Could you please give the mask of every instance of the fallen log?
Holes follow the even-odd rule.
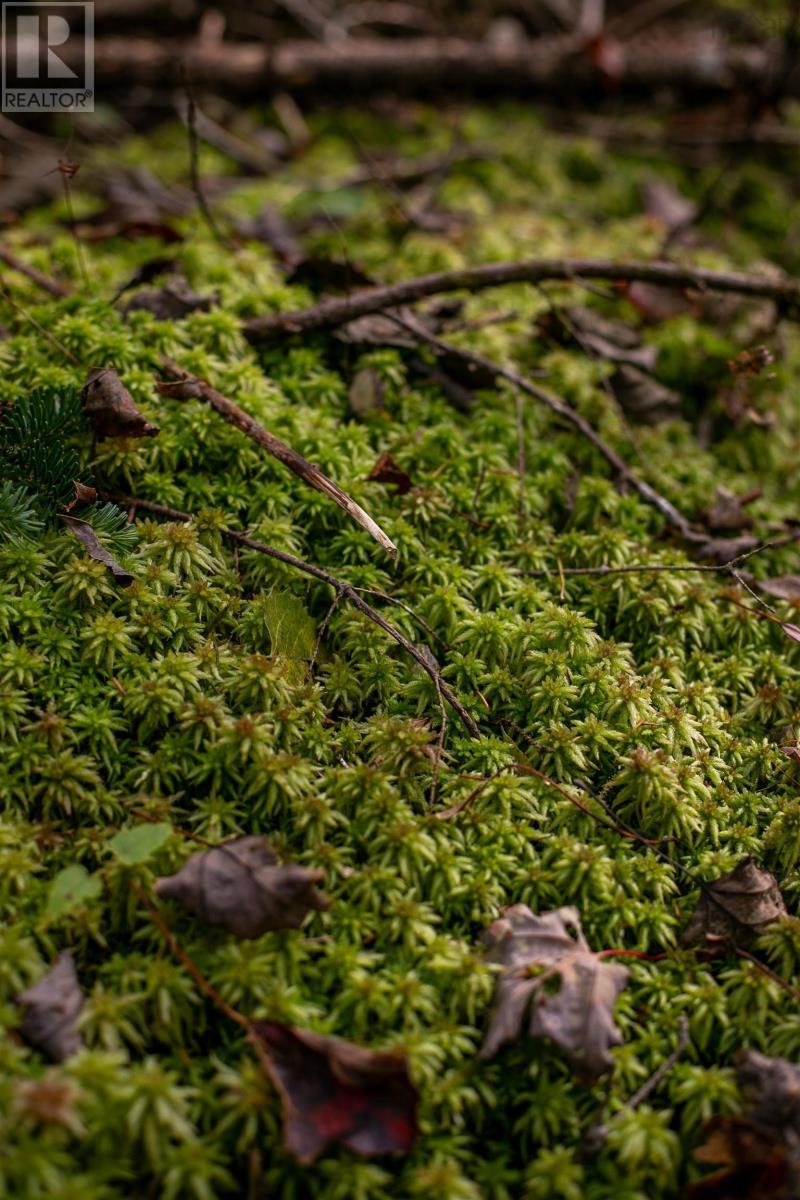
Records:
[[[762,45],[733,45],[717,32],[692,29],[682,33],[652,33],[615,45],[613,78],[585,41],[572,35],[517,39],[497,44],[455,37],[353,38],[330,43],[291,39],[272,46],[261,42],[166,38],[100,37],[94,42],[95,73],[100,92],[144,84],[160,88],[177,86],[181,77],[190,79],[194,87],[251,95],[280,91],[333,91],[345,97],[372,90],[414,93],[466,88],[472,92],[495,91],[565,97],[596,90],[652,94],[654,89],[706,94],[734,93],[779,75],[783,61],[777,47]],[[67,45],[60,52],[64,61],[80,70],[77,54]],[[788,90],[798,92],[798,70],[787,81]]]

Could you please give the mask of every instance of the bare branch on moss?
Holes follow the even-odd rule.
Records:
[[[452,707],[472,737],[480,737],[480,732],[477,724],[442,677],[432,658],[426,655],[359,595],[355,588],[323,568],[307,562],[289,553],[267,545],[237,530],[226,528],[221,533],[238,544],[268,556],[325,583],[348,600],[351,604],[385,632],[406,652],[429,677],[437,690]],[[124,507],[139,508],[174,521],[188,522],[194,519],[194,514],[135,497],[108,494],[104,497]]]
[[[358,318],[440,294],[461,290],[473,292],[514,283],[536,283],[559,280],[579,284],[584,280],[600,279],[609,281],[644,282],[665,287],[710,290],[771,299],[791,309],[800,303],[800,280],[790,278],[778,279],[738,272],[717,271],[668,262],[619,262],[607,259],[542,258],[471,266],[424,275],[393,284],[364,289],[349,296],[326,299],[308,308],[251,318],[242,323],[245,332],[252,341],[274,339],[287,335],[334,328]]]
[[[191,375],[166,356],[160,356],[159,363],[169,379],[158,384],[158,390],[164,395],[179,399],[200,399],[211,405],[228,423],[234,426],[269,453],[310,486],[332,500],[373,537],[376,542],[391,555],[397,554],[396,546],[376,522],[346,493],[315,465],[309,462],[280,439],[267,430],[230,399],[203,380]]]
[[[443,352],[461,357],[464,361],[492,372],[545,405],[579,431],[606,460],[621,480],[627,483],[647,503],[658,510],[661,514],[687,541],[703,543],[708,540],[706,536],[692,529],[690,522],[669,500],[637,476],[617,452],[603,440],[587,419],[560,399],[516,371],[499,365],[473,352],[464,350],[431,334],[417,322],[411,322],[393,314],[392,319],[411,331],[422,341]]]
[[[20,259],[6,247],[0,244],[0,260],[8,266],[26,277],[40,288],[55,298],[64,298],[71,294],[71,288],[40,271],[36,268]]]

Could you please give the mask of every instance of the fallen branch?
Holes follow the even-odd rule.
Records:
[[[439,351],[458,356],[465,361],[505,379],[517,388],[535,398],[578,430],[606,460],[617,474],[647,503],[654,507],[688,541],[702,543],[708,540],[706,536],[693,530],[689,521],[669,500],[636,475],[620,455],[605,442],[586,418],[561,400],[532,382],[528,378],[509,368],[504,367],[473,352],[464,350],[431,334],[419,324],[394,315],[392,319],[415,334],[420,339]]]
[[[526,577],[535,578],[546,578],[555,575],[562,577],[604,577],[612,575],[642,573],[727,573],[736,575],[739,567],[747,560],[758,554],[793,543],[800,540],[800,528],[782,537],[762,544],[723,563],[717,564],[640,564],[608,565],[580,567],[564,567],[559,564],[556,570],[548,568],[534,569],[524,569],[520,573]]]
[[[194,398],[207,402],[230,424],[236,427],[269,453],[310,486],[332,500],[359,524],[391,555],[396,554],[397,547],[380,527],[348,494],[321,472],[317,466],[309,462],[280,439],[271,433],[231,400],[205,381],[191,375],[166,356],[159,356],[159,364],[169,379],[159,383],[158,388],[162,394],[184,400]]]
[[[276,43],[167,38],[97,37],[94,44],[95,74],[98,84],[124,89],[135,83],[161,87],[174,81],[179,64],[207,88],[223,88],[226,93],[261,95],[277,91],[345,91],[351,98],[367,91],[420,94],[463,88],[471,90],[571,98],[580,93],[608,94],[609,81],[587,51],[586,40],[570,33],[533,39],[520,36],[504,44],[454,37],[355,38],[325,43],[304,39],[283,40]],[[772,45],[730,45],[716,30],[692,31],[688,34],[640,35],[625,43],[615,42],[619,54],[619,69],[613,83],[616,94],[651,94],[663,88],[673,93],[720,95],[744,92],[780,69],[780,52]],[[82,48],[68,43],[60,51],[60,58],[75,69],[82,64]],[[787,79],[787,93],[796,90],[797,79]]]
[[[47,293],[56,298],[65,298],[71,294],[71,288],[49,276],[21,260],[4,246],[0,243],[0,260],[9,267],[23,275]]]
[[[167,378],[159,383],[159,392],[179,399],[198,398],[208,403],[227,421],[239,429],[310,486],[332,500],[373,537],[376,542],[391,555],[396,554],[396,546],[376,522],[346,493],[315,466],[262,426],[231,400],[205,381],[191,375],[165,355],[160,355],[158,361]],[[13,254],[0,245],[0,259],[26,276],[50,294],[61,298],[71,294],[71,289],[17,259]],[[23,314],[52,341],[56,339],[26,312]],[[76,363],[75,356],[57,341],[60,349]],[[4,292],[7,300],[15,309],[20,307]]]
[[[452,707],[472,737],[480,737],[478,726],[442,677],[432,658],[427,656],[360,596],[356,588],[324,569],[288,553],[254,539],[240,531],[225,527],[221,532],[236,543],[268,556],[327,584],[391,637],[417,664],[429,676],[437,691]],[[103,493],[103,497],[126,508],[142,509],[171,520],[185,523],[193,520],[193,514],[164,505],[134,497]]]
[[[578,259],[564,258],[492,263],[433,273],[384,286],[366,288],[349,296],[326,299],[308,308],[251,318],[243,322],[244,332],[254,342],[324,329],[332,329],[360,317],[407,304],[432,296],[460,290],[473,292],[514,283],[536,283],[559,280],[579,284],[584,280],[599,279],[611,281],[643,282],[670,287],[712,290],[775,300],[789,308],[800,304],[800,280],[767,278],[740,272],[717,271],[667,262],[618,262],[606,259]]]

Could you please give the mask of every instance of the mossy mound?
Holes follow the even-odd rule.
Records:
[[[800,819],[796,766],[782,751],[798,721],[798,648],[749,595],[711,573],[560,576],[558,567],[689,562],[654,510],[619,490],[591,446],[530,400],[523,407],[525,475],[519,483],[516,398],[505,385],[481,393],[469,414],[455,414],[437,383],[422,381],[403,349],[344,345],[325,334],[255,352],[242,337],[238,318],[312,302],[259,245],[221,248],[198,220],[186,217],[174,255],[193,289],[219,297],[211,311],[164,323],[141,311],[124,320],[109,298],[161,244],[121,238],[85,246],[88,286],[56,207],[33,215],[8,241],[25,260],[75,282],[75,295],[46,303],[30,282],[9,273],[0,307],[12,334],[0,344],[0,401],[19,403],[31,389],[79,387],[89,367],[113,363],[159,437],[75,445],[98,486],[198,514],[189,525],[137,515],[138,544],[120,552],[135,581],[123,589],[60,528],[0,548],[0,903],[2,1194],[14,1200],[123,1197],[428,1197],[432,1200],[673,1197],[688,1176],[704,1118],[739,1106],[731,1058],[745,1044],[795,1059],[800,1053],[797,1000],[752,962],[729,954],[709,963],[675,945],[698,894],[677,863],[713,880],[749,855],[777,875],[790,913],[797,910]],[[664,232],[641,212],[638,185],[665,165],[546,134],[531,116],[513,109],[468,115],[464,135],[494,147],[493,158],[454,165],[436,198],[466,218],[443,233],[408,229],[381,188],[312,189],[309,179],[344,177],[354,160],[340,132],[413,155],[448,140],[437,114],[419,110],[409,130],[386,129],[359,115],[320,121],[315,148],[270,182],[242,186],[221,208],[250,215],[269,199],[296,217],[334,217],[306,239],[317,251],[348,255],[387,281],[450,265],[540,254],[652,257]],[[516,286],[466,298],[457,342],[524,370],[546,369],[548,387],[582,412],[635,468],[691,517],[713,504],[716,486],[763,493],[750,510],[763,533],[800,512],[800,342],[794,326],[782,325],[771,375],[747,382],[751,418],[734,421],[717,399],[754,317],[752,305],[713,319],[687,314],[644,331],[683,409],[668,425],[630,430],[605,386],[610,365],[535,337],[533,319],[575,290]],[[244,833],[265,833],[281,857],[323,870],[331,906],[295,930],[241,942],[165,904],[170,929],[225,1002],[250,1015],[277,1019],[374,1047],[404,1046],[421,1096],[421,1136],[410,1157],[367,1161],[334,1146],[311,1167],[299,1167],[281,1147],[281,1103],[242,1038],[173,956],[137,896],[198,849],[188,834],[213,842]],[[524,1038],[489,1063],[477,1060],[495,985],[478,938],[504,907],[521,901],[538,912],[574,903],[592,948],[638,951],[615,1015],[624,1038],[610,1083],[582,1084],[553,1045]],[[200,402],[163,399],[152,388],[157,351],[206,378],[338,482],[376,518],[400,548],[394,563],[331,502],[307,488]],[[234,550],[219,532],[226,523],[403,604],[372,600],[416,644],[426,645],[482,731],[473,739],[450,712],[440,762],[441,711],[433,683],[385,633],[325,587],[250,549]],[[735,227],[707,218],[705,243],[680,252],[712,267],[776,256],[791,215],[779,172],[744,162],[727,184],[741,199]],[[16,996],[69,947],[88,999],[80,1022],[86,1049],[55,1068],[18,1040]],[[564,785],[578,783],[603,797],[613,818],[662,843],[661,854],[593,820],[546,782],[513,770],[526,761]],[[758,953],[790,982],[800,973],[800,924],[791,916],[768,933]],[[168,178],[186,171],[179,133],[131,145],[115,161],[148,162]],[[177,829],[145,862],[127,863],[113,837],[151,820]],[[689,1020],[690,1048],[645,1104],[631,1111],[624,1102],[675,1046],[681,1016]],[[347,388],[365,365],[381,378],[381,405],[361,419],[351,412]],[[389,452],[414,484],[404,496],[366,478],[380,453]],[[797,552],[790,546],[753,558],[756,576],[792,571]],[[582,1145],[607,1091],[608,1137],[592,1157]],[[591,295],[599,312],[634,319],[625,299]],[[707,181],[671,167],[669,175],[697,197]],[[49,1106],[25,1081],[49,1080]],[[711,413],[703,446],[696,434],[701,412]],[[487,780],[463,810],[439,820]]]

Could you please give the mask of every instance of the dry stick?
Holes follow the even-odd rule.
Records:
[[[325,583],[343,596],[356,608],[387,633],[428,675],[435,687],[453,708],[472,737],[481,736],[477,724],[455,695],[449,685],[444,681],[438,668],[409,640],[359,595],[357,589],[326,570],[288,553],[258,541],[237,530],[225,528],[220,532],[239,544],[268,556]],[[188,522],[194,519],[193,514],[164,505],[134,497],[103,493],[103,497],[126,507],[131,506],[155,513],[175,521]]]
[[[790,306],[800,303],[800,280],[790,278],[778,280],[737,272],[724,272],[666,262],[621,262],[605,259],[542,259],[491,263],[428,274],[389,285],[367,288],[349,297],[330,298],[308,308],[251,318],[242,323],[245,333],[254,341],[338,327],[360,317],[418,301],[427,297],[463,289],[471,292],[514,283],[534,283],[557,280],[580,284],[583,279],[650,283],[663,286],[706,289],[772,299]]]
[[[199,398],[210,404],[225,420],[239,429],[310,486],[332,500],[363,528],[391,555],[397,554],[396,546],[376,522],[346,493],[315,466],[262,426],[231,400],[206,382],[193,376],[165,355],[160,355],[158,362],[170,381],[162,381],[158,390],[180,399]],[[0,258],[54,296],[64,297],[72,294],[70,289],[20,261],[0,245]],[[7,301],[17,309],[75,363],[79,360],[4,291]]]
[[[41,289],[56,298],[65,298],[71,294],[72,289],[40,271],[36,268],[22,261],[7,248],[0,243],[0,261],[29,279]]]
[[[609,565],[588,567],[563,567],[559,562],[558,569],[559,576],[581,576],[602,577],[620,574],[645,573],[731,573],[738,579],[737,568],[747,560],[757,554],[795,542],[800,540],[800,528],[784,536],[762,544],[721,564],[631,564],[615,566]],[[525,577],[538,578],[547,578],[553,575],[553,570],[549,568],[525,569],[519,573]]]
[[[645,502],[656,508],[687,541],[706,542],[709,538],[693,530],[687,518],[675,508],[669,500],[644,481],[639,478],[617,452],[603,440],[588,420],[557,397],[541,388],[522,375],[473,352],[464,350],[431,334],[417,323],[391,313],[391,319],[408,329],[420,339],[438,350],[461,357],[465,362],[469,362],[505,379],[517,388],[535,398],[573,426],[595,447],[618,475],[634,489]]]
[[[317,466],[309,462],[280,439],[271,433],[231,400],[205,381],[191,375],[166,356],[159,356],[159,364],[170,380],[160,383],[159,392],[180,399],[198,398],[208,403],[230,424],[236,427],[269,453],[310,486],[332,500],[370,534],[379,545],[391,555],[397,554],[396,546],[381,528],[348,494],[321,472]]]
[[[186,91],[187,97],[186,120],[189,143],[189,158],[191,185],[200,211],[210,231],[216,240],[225,246],[229,247],[230,243],[220,228],[208,204],[203,188],[199,168],[199,154],[198,137],[196,121],[196,106],[192,90],[187,86]]]
[[[130,880],[130,886],[147,911],[150,918],[169,946],[173,953],[193,978],[201,990],[228,1018],[249,1031],[251,1027],[251,1021],[227,1003],[213,987],[186,952],[177,941],[163,920],[157,908],[146,895],[143,890],[134,880]]]

